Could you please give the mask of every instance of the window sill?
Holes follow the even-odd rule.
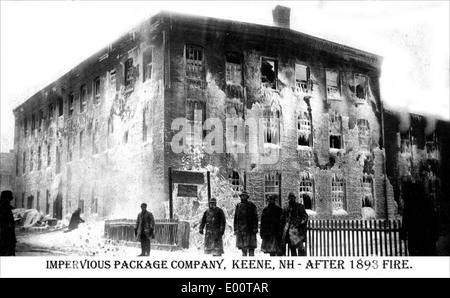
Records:
[[[344,153],[345,151],[345,149],[341,148],[329,148],[329,153]]]
[[[300,151],[312,151],[312,147],[311,146],[297,145],[297,150]]]

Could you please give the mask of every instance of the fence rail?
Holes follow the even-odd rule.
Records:
[[[307,228],[307,241],[306,245],[307,255],[312,256],[404,256],[408,255],[408,250],[406,241],[400,239],[401,220],[395,220],[309,220]]]
[[[174,249],[189,248],[189,223],[182,221],[166,219],[156,219],[155,222],[154,238],[152,241],[152,246]],[[134,230],[136,221],[132,219],[116,219],[112,220],[106,220],[105,223],[104,234],[105,238],[118,241],[137,244],[138,241],[134,234]]]

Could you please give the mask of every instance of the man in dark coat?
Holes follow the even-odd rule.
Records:
[[[78,228],[78,226],[80,223],[84,223],[85,221],[81,218],[80,213],[81,215],[81,208],[78,208],[72,215],[69,223],[68,230],[69,231],[71,231]]]
[[[261,226],[260,233],[262,240],[261,250],[266,253],[268,253],[272,256],[278,256],[282,255],[282,246],[281,241],[282,231],[282,227],[280,224],[280,220],[282,212],[282,208],[276,205],[275,203],[277,196],[275,195],[269,195],[267,199],[268,205],[263,209],[261,217]]]
[[[1,192],[0,203],[0,256],[15,256],[16,239],[15,232],[15,227],[14,218],[12,212],[13,207],[10,205],[10,201],[13,199],[13,195],[11,191],[7,190]]]
[[[283,228],[282,244],[283,244],[284,249],[287,243],[289,248],[291,256],[306,256],[305,242],[306,244],[306,228],[308,217],[304,205],[296,201],[295,195],[291,192],[288,196],[288,202],[284,208],[282,213],[281,220],[281,224]]]
[[[223,246],[223,241],[222,236],[224,235],[226,222],[225,215],[222,209],[217,206],[217,202],[216,198],[211,198],[209,204],[209,208],[204,213],[202,218],[200,222],[199,231],[200,234],[204,234],[204,229],[206,230],[204,242],[204,248],[205,254],[213,254],[213,256],[220,256],[224,253]]]
[[[241,202],[236,205],[235,213],[234,218],[234,233],[236,236],[236,245],[238,249],[242,250],[242,256],[254,256],[254,251],[257,245],[256,235],[258,231],[258,220],[257,209],[254,203],[249,201],[249,195],[245,190],[240,194]]]
[[[136,238],[140,240],[141,244],[141,254],[137,256],[150,256],[150,239],[154,237],[154,233],[155,223],[153,215],[151,212],[147,211],[147,204],[142,202],[141,207],[141,211],[138,215],[135,230],[135,234]]]

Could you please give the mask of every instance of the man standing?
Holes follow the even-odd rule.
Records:
[[[263,209],[261,217],[261,228],[260,233],[262,240],[261,250],[266,253],[268,253],[272,256],[278,256],[282,255],[282,245],[281,243],[282,227],[280,224],[280,220],[282,212],[282,208],[276,205],[275,203],[277,196],[272,194],[267,197],[268,205]]]
[[[213,256],[220,256],[224,253],[223,246],[223,241],[222,237],[224,234],[226,221],[224,213],[222,209],[217,206],[217,202],[216,198],[211,198],[209,204],[209,208],[204,213],[200,223],[199,229],[199,233],[202,234],[204,233],[204,229],[206,229],[204,245],[205,254],[213,254]]]
[[[155,223],[153,215],[151,212],[147,211],[147,204],[142,202],[141,207],[141,211],[138,215],[135,230],[135,234],[136,238],[140,240],[141,244],[141,254],[138,256],[150,256],[150,239],[154,237],[154,231]]]
[[[254,203],[248,201],[249,195],[245,190],[240,194],[241,202],[236,205],[235,213],[234,218],[234,233],[236,236],[236,245],[238,249],[242,250],[242,256],[254,256],[254,251],[257,245],[256,236],[258,229],[258,220],[257,209]]]
[[[296,202],[296,196],[291,192],[288,196],[288,201],[287,205],[283,209],[281,219],[281,223],[284,228],[283,229],[282,243],[284,247],[288,244],[291,256],[305,256],[306,254],[305,244],[306,240],[306,228],[308,217],[308,215],[303,204]]]
[[[15,256],[16,239],[15,232],[15,227],[14,218],[12,213],[12,209],[14,209],[10,204],[10,202],[13,198],[12,191],[6,190],[1,192],[0,201],[0,255],[3,256]]]

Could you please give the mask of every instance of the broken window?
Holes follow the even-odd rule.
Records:
[[[436,134],[433,132],[432,134],[426,135],[426,141],[425,141],[427,156],[428,159],[439,159],[438,141],[436,137]]]
[[[366,99],[367,87],[368,78],[364,75],[358,74],[354,74],[353,79],[353,86],[351,85],[349,86],[351,91],[356,97],[359,100],[364,100]]]
[[[30,152],[30,172],[33,171],[33,165],[34,167],[33,163],[33,160],[34,150],[31,149]]]
[[[272,109],[268,107],[264,109],[263,116],[263,125],[264,143],[279,144],[280,142],[280,111],[278,110],[272,110]]]
[[[262,59],[261,68],[261,84],[263,88],[267,88],[276,89],[277,87],[277,73],[278,69],[277,60],[272,59],[263,57]]]
[[[93,82],[93,101],[94,105],[99,103],[99,102],[101,91],[100,86],[101,88],[100,81],[100,77],[96,77]]]
[[[125,80],[125,87],[129,87],[132,86],[133,82],[133,60],[134,59],[130,58],[126,60],[125,65],[125,70],[124,74]]]
[[[312,146],[311,122],[310,116],[308,112],[301,112],[301,110],[298,114],[297,119],[297,135],[298,143],[296,143],[300,146]]]
[[[332,99],[339,100],[340,98],[340,88],[339,73],[335,71],[328,71],[327,69],[326,74],[326,79],[327,97],[328,99]]]
[[[335,112],[329,114],[329,140],[330,148],[335,149],[339,149],[343,148],[342,139],[342,117],[336,113]]]
[[[279,199],[275,202],[278,204],[280,203],[279,197],[280,195],[280,186],[281,174],[277,172],[269,172],[265,174],[265,184],[264,193],[266,201],[269,195],[276,195]]]
[[[84,112],[85,108],[86,108],[87,100],[87,89],[85,85],[82,85],[80,88],[80,113]]]
[[[359,148],[365,150],[369,150],[370,148],[370,128],[369,121],[366,119],[357,119],[358,134],[359,144]]]
[[[231,171],[228,175],[228,179],[234,191],[238,193],[242,191],[244,189],[244,185],[241,182],[240,176],[238,172],[236,171]]]
[[[153,65],[153,47],[150,47],[152,48],[146,50],[143,55],[143,71],[144,75],[143,76],[143,80],[144,82],[151,79],[152,75]]]
[[[194,45],[186,45],[185,50],[185,67],[187,82],[190,85],[200,88],[204,89],[205,75],[205,71],[204,50],[202,47]]]
[[[57,103],[58,105],[58,116],[63,116],[64,112],[63,98],[62,97],[58,97]]]
[[[311,89],[310,87],[309,89],[310,83],[310,70],[308,66],[303,65],[299,64],[295,64],[295,91],[298,93],[310,93]]]
[[[400,152],[403,154],[411,154],[411,143],[410,134],[410,130],[409,130],[405,132],[400,132]]]
[[[49,144],[47,147],[47,166],[48,168],[51,164],[51,147]]]
[[[84,152],[83,143],[83,138],[84,130],[81,130],[79,134],[79,157],[80,159],[83,158],[83,150]]]
[[[69,107],[68,116],[71,117],[72,117],[74,110],[74,94],[72,91],[69,95],[68,105]]]
[[[362,207],[373,207],[374,200],[373,199],[373,179],[371,175],[365,173],[361,181],[362,202]]]
[[[305,210],[306,209],[314,210],[314,187],[312,174],[309,172],[305,171],[300,173],[299,190],[299,194],[300,202],[305,206]]]
[[[332,205],[332,210],[335,211],[344,209],[345,207],[344,202],[345,204],[345,182],[343,176],[339,174],[333,174],[332,179],[331,191]]]

